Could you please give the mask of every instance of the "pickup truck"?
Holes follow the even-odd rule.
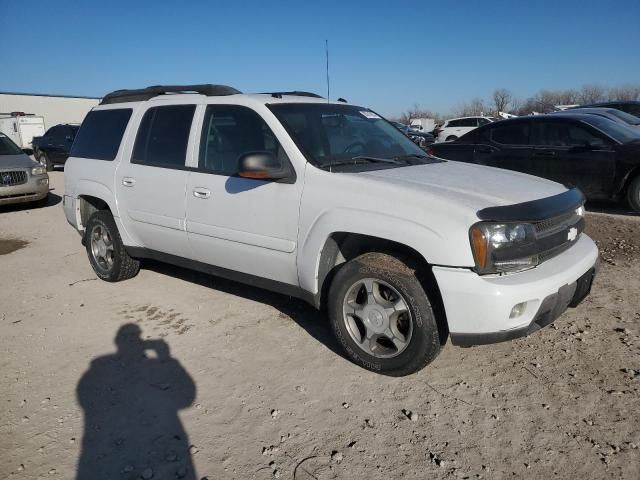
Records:
[[[111,92],[85,117],[65,168],[64,210],[67,220],[80,234],[96,276],[111,283],[135,277],[144,259],[160,260],[304,299],[315,307],[326,310],[332,328],[348,359],[367,369],[394,377],[413,373],[431,363],[447,340],[464,347],[523,337],[553,322],[569,307],[575,307],[589,294],[598,258],[597,246],[584,232],[584,198],[579,190],[525,174],[431,157],[377,113],[365,107],[330,101],[306,92],[244,94],[231,87],[215,85],[161,86]]]
[[[33,137],[32,144],[35,158],[49,171],[53,170],[55,165],[64,165],[68,157],[74,140],[80,125],[72,124],[61,124],[50,128],[43,136],[39,136]]]

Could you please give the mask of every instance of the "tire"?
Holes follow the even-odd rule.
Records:
[[[634,211],[640,212],[640,175],[635,177],[629,185],[627,189],[627,199],[629,204]]]
[[[441,346],[438,327],[431,304],[414,270],[404,261],[391,255],[379,253],[367,253],[348,262],[336,273],[329,290],[328,310],[332,327],[339,343],[350,360],[368,370],[391,376],[405,376],[419,371],[436,358]]]
[[[49,160],[48,155],[44,152],[40,152],[39,157],[38,155],[38,160],[42,165],[46,167],[46,171],[52,171],[54,167],[53,163]]]
[[[451,135],[447,137],[445,141],[450,141],[457,140],[458,137],[454,135]]]
[[[88,257],[94,271],[100,279],[111,282],[116,282],[129,279],[135,276],[140,268],[140,261],[128,256],[114,220],[110,212],[106,210],[99,210],[92,215],[87,223],[85,237],[85,244]]]

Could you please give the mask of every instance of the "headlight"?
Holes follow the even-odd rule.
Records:
[[[584,211],[585,213],[584,206],[580,206],[577,210],[576,208],[576,214],[581,217],[584,217]]]
[[[539,260],[536,245],[536,235],[533,225],[526,223],[488,223],[482,222],[470,227],[470,240],[477,272],[481,274],[510,272],[528,269],[536,266]]]
[[[32,167],[31,173],[33,176],[45,174],[46,172],[46,168],[43,166]]]

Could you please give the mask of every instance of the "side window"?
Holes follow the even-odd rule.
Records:
[[[85,118],[77,134],[70,153],[71,156],[75,157],[95,159],[111,161],[116,157],[125,130],[127,126],[132,113],[132,109],[109,109],[89,112]]]
[[[528,123],[520,122],[516,123],[499,125],[491,129],[490,138],[494,142],[506,145],[529,145],[529,127]]]
[[[265,151],[270,152],[283,163],[289,162],[286,154],[275,136],[260,115],[249,108],[235,105],[209,105],[206,110],[204,118],[200,144],[198,168],[205,171],[230,176],[237,174],[238,170],[238,162],[241,156],[247,153]]]
[[[489,120],[485,118],[478,118],[478,125],[481,126],[486,124],[491,123],[490,120]]]
[[[460,122],[462,121],[460,120],[450,120],[452,121],[448,121],[446,127],[444,128],[451,127],[457,127],[461,126]]]
[[[47,134],[47,135],[50,141],[55,143],[56,142],[60,142],[64,139],[64,135],[62,131],[64,127],[57,126],[50,128]]]
[[[603,145],[606,143],[603,138],[581,126],[564,122],[542,122],[537,125],[536,145],[545,146],[554,146],[565,147],[591,145]]]
[[[131,162],[137,164],[144,164],[163,167],[185,167],[188,140],[196,105],[169,105],[149,108],[145,113],[140,124],[133,151]]]

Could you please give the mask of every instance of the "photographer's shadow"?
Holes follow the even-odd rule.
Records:
[[[140,328],[134,324],[126,324],[119,329],[115,339],[117,352],[94,359],[79,382],[77,389],[78,400],[84,412],[84,432],[76,479],[81,480],[123,479],[130,480],[142,478],[196,480],[191,456],[189,440],[177,412],[191,405],[195,398],[196,390],[193,380],[176,359],[171,357],[168,344],[163,340],[142,340]]]

